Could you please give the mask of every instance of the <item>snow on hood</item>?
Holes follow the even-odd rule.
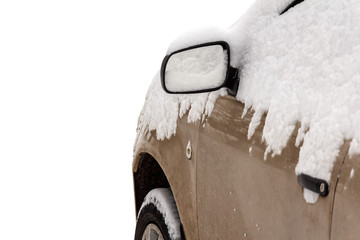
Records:
[[[181,48],[210,41],[225,40],[231,45],[231,65],[241,69],[240,84],[236,98],[245,104],[245,114],[248,109],[255,110],[254,115],[249,127],[248,138],[251,138],[263,114],[268,112],[263,132],[263,138],[267,146],[264,158],[281,154],[295,128],[297,122],[301,123],[296,142],[298,147],[302,143],[296,174],[304,173],[329,182],[334,163],[345,140],[352,140],[349,151],[351,155],[360,153],[360,23],[360,0],[306,0],[281,16],[278,14],[290,4],[291,0],[258,0],[238,22],[228,29],[219,29],[211,28],[193,31],[178,38],[169,48],[168,53]],[[156,130],[158,139],[170,138],[176,131],[176,121],[189,110],[188,122],[194,122],[210,115],[217,97],[227,93],[223,90],[210,93],[191,95],[167,95],[161,88],[158,74],[150,87],[139,122],[139,132]],[[319,195],[304,189],[305,200],[310,203],[315,203]]]

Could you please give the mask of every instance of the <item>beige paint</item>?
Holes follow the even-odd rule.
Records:
[[[320,197],[316,204],[312,205],[306,203],[303,197],[303,188],[298,184],[295,172],[295,167],[298,161],[299,149],[295,147],[295,136],[293,136],[280,156],[264,161],[265,145],[261,141],[264,118],[252,139],[247,140],[247,130],[253,113],[249,112],[244,118],[240,118],[244,105],[229,95],[218,99],[211,116],[203,122],[193,123],[187,123],[186,116],[179,120],[176,135],[169,140],[157,141],[154,132],[139,137],[136,150],[136,155],[146,152],[152,155],[159,163],[166,175],[173,191],[177,204],[187,239],[330,239],[333,202],[338,173],[349,148],[349,142],[345,143],[341,149],[337,160],[333,169],[329,194],[326,198]],[[333,227],[332,231],[333,239],[341,239],[351,229],[338,227],[342,220],[347,217],[355,220],[349,228],[353,227],[360,222],[360,214],[349,215],[352,210],[360,211],[359,203],[359,194],[355,192],[356,184],[360,179],[360,173],[354,175],[353,179],[347,181],[343,174],[351,174],[346,172],[356,164],[356,159],[346,160],[337,192]],[[192,159],[188,160],[186,156],[186,146],[190,140],[192,147]],[[136,171],[138,158],[136,156],[132,170]],[[360,229],[353,233],[360,237]],[[348,208],[349,213],[342,212],[344,208]],[[340,190],[346,185],[348,190]],[[352,201],[350,206],[347,200]],[[343,236],[338,238],[337,233]]]
[[[352,157],[347,156],[342,167],[338,184],[336,191],[334,211],[333,217],[332,232],[332,240],[345,240],[360,239],[360,196],[359,192],[360,186],[360,156],[356,156]],[[353,171],[353,174],[350,173]]]

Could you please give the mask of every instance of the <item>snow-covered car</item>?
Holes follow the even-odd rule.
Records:
[[[147,95],[139,120],[134,150],[133,171],[137,222],[135,239],[315,239],[360,239],[360,231],[360,33],[360,1],[350,0],[307,0],[303,1],[277,0],[258,0],[238,22],[228,29],[207,28],[186,33],[170,45],[160,71],[154,78]]]

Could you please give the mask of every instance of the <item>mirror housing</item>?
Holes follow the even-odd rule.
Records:
[[[161,83],[165,92],[172,94],[188,94],[214,91],[224,87],[228,89],[229,94],[236,95],[237,90],[239,83],[238,70],[230,66],[230,48],[227,42],[221,41],[217,41],[193,46],[178,50],[165,57],[162,63],[160,75],[161,75]]]

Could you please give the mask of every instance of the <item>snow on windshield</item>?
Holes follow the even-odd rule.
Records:
[[[241,79],[237,99],[245,104],[246,111],[252,108],[255,112],[247,134],[251,138],[263,114],[267,113],[263,134],[267,149],[264,155],[265,159],[279,154],[286,145],[298,122],[302,123],[295,142],[298,146],[302,143],[296,174],[304,173],[329,182],[333,165],[345,140],[351,140],[350,154],[360,154],[360,57],[360,2],[353,0],[307,0],[280,16],[279,14],[292,1],[288,0],[258,0],[238,22],[228,29],[204,29],[181,36],[169,48],[168,53],[181,48],[210,41],[226,40],[231,46],[231,66],[241,68]],[[159,77],[156,76],[149,90],[139,124],[140,131],[155,130],[159,139],[169,138],[176,133],[176,120],[189,110],[189,122],[200,120],[205,116],[210,115],[217,97],[221,94],[226,94],[223,90],[211,93],[192,95],[167,95],[161,89]],[[305,200],[310,203],[316,202],[318,195],[304,189]]]

